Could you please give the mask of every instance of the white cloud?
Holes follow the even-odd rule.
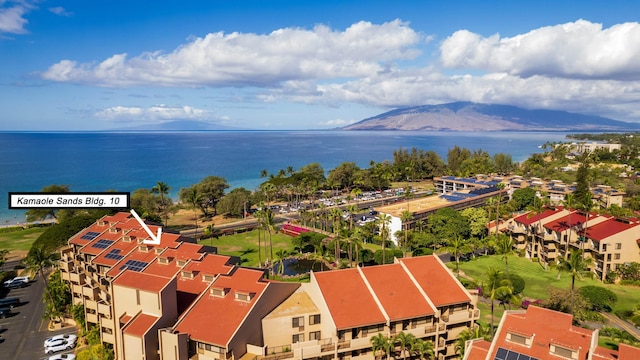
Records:
[[[55,14],[61,16],[69,17],[73,15],[73,13],[66,10],[65,8],[59,6],[57,7],[51,7],[48,9],[50,12]]]
[[[125,54],[117,54],[97,64],[79,63],[72,60],[63,60],[53,65],[41,75],[48,80],[106,86],[212,86],[216,87],[241,86],[272,87],[286,81],[297,81],[362,77],[382,70],[393,61],[414,58],[420,54],[416,47],[424,38],[399,19],[378,25],[363,21],[352,25],[344,31],[335,31],[323,25],[317,25],[311,30],[296,28],[283,28],[264,35],[245,33],[211,33],[203,37],[198,37],[167,54],[160,52],[151,52],[130,58]]]
[[[175,120],[213,120],[215,115],[208,111],[187,106],[168,106],[163,104],[145,108],[141,107],[137,107],[115,106],[101,110],[95,113],[95,117],[109,121],[131,121],[133,120],[143,122],[159,122]],[[225,118],[222,120],[229,120]]]
[[[9,5],[9,2],[0,2],[0,33],[4,33],[21,34],[26,33],[25,27],[28,22],[24,16],[29,10],[30,6],[24,3],[20,3]]]
[[[329,128],[336,127],[342,127],[356,122],[360,120],[351,120],[337,119],[333,119],[327,121],[320,124],[322,127],[331,127]]]
[[[469,68],[480,69],[492,72],[504,72],[525,77],[537,75],[555,77],[582,78],[614,78],[622,80],[640,79],[640,24],[636,22],[619,24],[604,29],[602,25],[584,20],[539,28],[517,36],[501,38],[498,34],[488,37],[484,37],[466,30],[457,31],[441,43],[441,60],[444,66],[452,68]]]

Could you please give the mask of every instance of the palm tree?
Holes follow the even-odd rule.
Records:
[[[464,358],[466,343],[467,341],[482,338],[486,340],[490,340],[491,336],[487,328],[479,324],[475,324],[475,325],[462,331],[458,336],[455,347],[460,356],[460,357]]]
[[[546,195],[543,193],[541,193],[540,196],[535,196],[533,203],[528,209],[531,213],[530,212],[529,216],[534,216],[534,215],[538,216],[538,233],[533,236],[540,235],[540,244],[536,247],[538,248],[537,253],[537,258],[540,259],[540,252],[542,247],[542,243],[544,234],[544,231],[541,220],[541,215],[546,209],[547,202],[546,199]],[[531,254],[533,257],[533,249],[534,245],[532,243],[532,249]]]
[[[391,216],[383,213],[379,213],[376,220],[378,224],[381,228],[380,229],[380,235],[382,243],[382,263],[386,265],[386,243],[389,237],[389,225],[391,221]]]
[[[509,236],[503,235],[498,238],[496,243],[495,248],[497,254],[502,255],[502,258],[505,262],[505,273],[508,277],[509,273],[508,262],[508,256],[514,254],[513,244],[513,240]]]
[[[558,266],[560,271],[565,271],[569,273],[571,277],[571,312],[573,315],[574,304],[575,282],[576,277],[580,279],[584,276],[592,277],[593,275],[589,268],[593,262],[593,258],[590,257],[586,258],[583,257],[583,250],[573,249],[572,250],[568,259],[559,258],[559,262]]]
[[[203,230],[205,234],[209,235],[210,237],[211,246],[213,246],[213,238],[216,237],[217,239],[216,233],[215,226],[212,222],[212,224],[207,225],[204,230]]]
[[[274,221],[274,216],[272,211],[270,208],[266,208],[263,215],[263,221],[265,228],[267,231],[269,238],[269,246],[270,262],[273,262],[274,258],[272,239],[272,232],[274,229],[275,222]]]
[[[195,233],[194,238],[197,239],[198,223],[198,217],[197,210],[203,198],[202,194],[198,191],[197,187],[193,186],[193,187],[187,189],[187,193],[185,199],[188,203],[194,210],[195,227]]]
[[[372,349],[374,356],[378,350],[384,351],[387,359],[390,357],[390,353],[393,346],[393,344],[390,339],[381,333],[379,333],[375,336],[371,337],[370,341],[372,345]]]
[[[50,267],[52,267],[55,263],[55,254],[48,251],[44,245],[32,247],[29,251],[27,257],[23,260],[27,266],[28,269],[40,276],[44,284],[45,291],[53,308],[55,314],[59,314],[59,310],[56,308],[56,304],[50,291],[49,290],[47,278],[45,275],[45,271]]]
[[[426,358],[432,359],[435,354],[433,342],[429,340],[420,339],[416,339],[411,346],[411,352],[417,353],[420,359],[428,359]]]
[[[156,183],[156,185],[152,187],[151,192],[154,194],[160,194],[161,210],[165,218],[164,224],[166,227],[167,223],[168,217],[165,200],[165,195],[168,195],[171,188],[167,183],[160,181]]]
[[[456,234],[451,240],[447,242],[446,246],[444,248],[448,253],[453,254],[456,264],[455,269],[458,276],[459,276],[459,264],[460,256],[465,253],[469,252],[470,248],[466,241]]]
[[[400,350],[403,360],[406,358],[405,350],[410,350],[412,345],[415,341],[416,339],[414,335],[412,334],[407,334],[401,331],[401,332],[396,335],[393,339],[392,342],[393,344],[398,343],[400,346]]]
[[[256,217],[258,224],[257,228],[258,236],[258,251],[259,267],[262,267],[262,243],[261,245],[262,236],[263,222],[264,212],[265,206],[264,208],[264,203],[262,203],[260,209],[254,213],[255,218]]]
[[[278,249],[275,254],[277,258],[278,264],[278,274],[281,275],[284,273],[284,259],[290,254],[284,249]]]
[[[487,270],[487,283],[485,284],[489,291],[491,303],[491,315],[490,334],[493,335],[494,331],[494,307],[496,299],[504,298],[505,294],[509,293],[510,284],[509,280],[505,279],[501,271],[493,267],[489,267]]]
[[[497,240],[499,228],[500,210],[500,206],[502,198],[502,191],[505,187],[505,183],[498,183],[496,186],[500,192],[499,193],[497,197],[496,206],[496,217],[495,230],[495,234],[496,240]]]
[[[413,213],[407,210],[408,211],[403,211],[401,214],[401,218],[402,224],[404,228],[404,232],[403,251],[403,257],[406,257],[406,253],[408,240],[409,224],[409,223],[413,218]]]
[[[573,226],[572,222],[571,221],[572,209],[574,205],[574,196],[572,193],[568,193],[570,194],[567,194],[564,201],[563,200],[563,205],[566,207],[569,212],[568,217],[568,225],[567,238],[565,248],[564,258],[567,259],[569,255],[569,247],[571,235],[571,230]]]

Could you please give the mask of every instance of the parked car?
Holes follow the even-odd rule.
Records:
[[[57,355],[53,355],[47,358],[47,360],[75,360],[76,358],[77,357],[73,354],[55,354]]]
[[[59,334],[61,335],[56,335],[45,340],[44,342],[44,346],[46,347],[60,340],[66,340],[64,341],[75,343],[78,337],[74,334]]]
[[[45,353],[49,355],[50,354],[54,354],[52,353],[73,349],[75,346],[75,341],[71,342],[64,339],[60,339],[53,341],[47,346],[45,346]]]
[[[7,307],[3,308],[0,308],[0,318],[4,318],[8,317],[12,315],[12,311],[11,308]]]
[[[25,276],[20,276],[22,277],[16,277],[10,280],[4,282],[4,286],[10,289],[24,287],[28,286],[30,282],[30,278]]]
[[[12,308],[19,305],[20,303],[20,299],[17,297],[10,297],[12,298],[8,298],[0,299],[0,308],[6,308],[4,307]]]

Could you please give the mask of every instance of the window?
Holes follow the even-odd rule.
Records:
[[[301,334],[294,334],[292,337],[292,343],[303,342],[304,340],[304,333],[299,333]]]
[[[619,254],[621,253],[618,253],[614,254],[614,259],[616,260],[620,260],[621,255]]]
[[[619,243],[616,243],[615,245],[615,249],[617,250],[621,250],[621,245],[623,244]]]
[[[511,341],[512,342],[526,346],[530,346],[533,338],[522,335],[509,332],[508,334],[507,332],[507,340]]]
[[[572,359],[574,351],[573,350],[562,347],[552,344],[551,347],[551,353],[565,358]]]
[[[321,332],[319,331],[309,332],[309,340],[320,340],[321,338]]]
[[[140,305],[140,290],[136,289],[136,301],[137,305]]]
[[[294,328],[304,326],[304,318],[302,317],[295,317],[293,318],[292,319],[292,327]]]
[[[309,318],[309,324],[312,325],[319,324],[321,323],[320,318],[320,314],[315,314],[317,315],[310,315]]]
[[[607,244],[603,244],[602,247],[602,251],[605,252],[607,251]]]

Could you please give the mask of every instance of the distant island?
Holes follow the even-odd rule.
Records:
[[[583,131],[635,131],[640,130],[640,124],[620,121],[598,116],[587,115],[553,110],[530,110],[508,105],[482,104],[469,102],[455,102],[446,104],[417,106],[395,109],[341,128],[339,130],[389,130],[412,131]]]

